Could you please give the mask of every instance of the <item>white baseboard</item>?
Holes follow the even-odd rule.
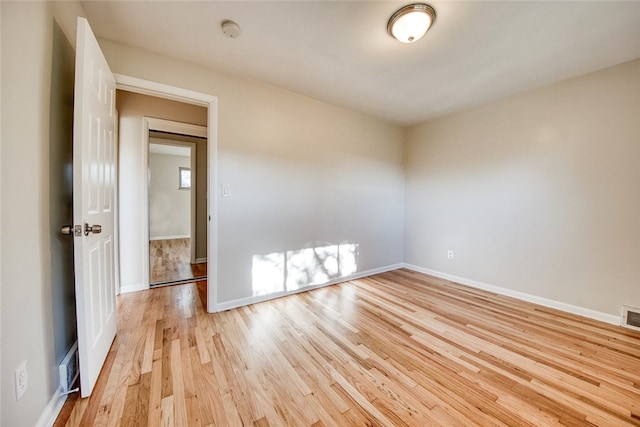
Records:
[[[411,270],[451,281],[457,283],[479,289],[529,302],[596,320],[619,326],[621,320],[619,316],[593,310],[525,293],[457,276],[425,268],[410,264],[404,264],[403,267]]]
[[[147,285],[143,283],[140,283],[136,284],[131,284],[123,286],[120,287],[120,294],[135,292],[150,289],[149,285]]]
[[[67,395],[62,393],[62,388],[58,387],[53,396],[47,405],[36,423],[35,427],[52,427],[56,420],[67,398]]]
[[[188,235],[173,235],[171,236],[160,236],[150,237],[151,242],[152,241],[161,240],[167,240],[178,239],[189,238],[192,236]]]
[[[196,264],[206,263],[207,261],[207,257],[203,257],[205,258],[196,258],[195,261]]]
[[[388,266],[360,272],[347,276],[341,277],[323,284],[311,285],[292,291],[283,291],[270,294],[243,298],[219,303],[215,307],[214,312],[224,311],[277,298],[311,290],[357,279],[398,269],[403,267],[403,264],[396,264]]]

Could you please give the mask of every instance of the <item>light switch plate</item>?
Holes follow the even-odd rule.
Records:
[[[16,402],[20,399],[26,391],[28,386],[28,378],[27,374],[26,359],[14,371],[15,386]]]

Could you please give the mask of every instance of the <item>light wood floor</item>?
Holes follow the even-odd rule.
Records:
[[[196,284],[180,285],[119,296],[119,332],[91,399],[71,400],[59,418],[57,426],[156,426],[165,425],[188,426],[359,426],[494,425],[503,426],[590,425],[613,426],[640,425],[640,333],[457,285],[403,269],[217,314],[206,314]]]
[[[150,284],[155,285],[183,281],[187,281],[206,278],[207,274],[207,263],[191,264],[191,245],[189,237],[179,239],[155,240],[150,241]]]

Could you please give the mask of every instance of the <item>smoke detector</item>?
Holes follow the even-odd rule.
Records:
[[[238,24],[230,20],[226,20],[222,22],[221,27],[222,31],[225,35],[226,36],[233,39],[238,38],[241,32],[240,28]]]

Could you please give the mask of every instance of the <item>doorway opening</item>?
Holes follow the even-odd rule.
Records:
[[[196,281],[207,280],[207,256],[206,233],[201,232],[206,229],[206,169],[200,170],[203,165],[198,160],[198,153],[206,155],[207,138],[153,130],[149,130],[148,172],[149,216],[149,283],[151,287]]]
[[[119,74],[115,74],[116,86],[118,90],[136,94],[151,96],[206,108],[206,126],[186,126],[202,132],[202,136],[207,138],[207,155],[197,157],[202,160],[208,173],[206,201],[207,213],[206,241],[208,274],[206,282],[196,282],[203,290],[201,297],[206,300],[207,312],[217,312],[217,243],[218,239],[217,224],[217,110],[217,97],[203,93]],[[129,208],[121,211],[119,234],[121,247],[129,248],[128,257],[124,253],[120,253],[121,273],[121,292],[131,292],[149,288],[148,253],[148,229],[146,171],[148,140],[144,140],[141,146],[132,141],[131,145],[126,147],[128,156],[121,155],[120,160],[126,159],[131,172],[129,185],[121,185],[128,180],[120,174],[120,188],[130,190],[127,194],[121,195],[121,199]],[[139,129],[140,117],[131,117],[126,126],[132,130],[134,135],[147,135],[149,128],[182,134],[194,134],[177,129],[173,124],[157,118],[163,116],[158,114],[144,112],[143,129]],[[161,129],[153,128],[156,124],[162,125]],[[120,115],[122,125],[123,114],[121,110]],[[142,179],[143,187],[138,186]],[[121,172],[126,168],[120,167]],[[156,118],[149,118],[151,114]]]

